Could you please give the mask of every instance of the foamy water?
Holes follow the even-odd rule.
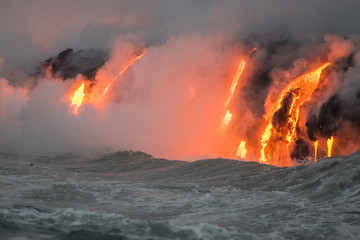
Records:
[[[55,157],[29,157],[1,154],[0,159],[0,239],[107,239],[294,239],[360,239],[360,152],[347,157],[337,157],[322,160],[313,165],[284,168],[278,168],[253,162],[244,162],[220,159],[202,160],[191,163],[152,158],[140,152],[119,152],[111,154],[96,156],[85,156],[66,155]]]

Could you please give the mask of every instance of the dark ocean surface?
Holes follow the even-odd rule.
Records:
[[[54,157],[34,157],[0,154],[0,240],[22,240],[26,239],[43,240],[104,240],[127,239],[332,239],[360,239],[360,152],[347,157],[337,157],[320,160],[317,164],[282,168],[257,163],[221,159],[201,160],[193,162],[172,161],[154,158],[141,152],[124,151],[110,154],[89,156],[66,155]]]

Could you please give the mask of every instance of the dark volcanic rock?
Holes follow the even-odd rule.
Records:
[[[43,70],[50,68],[51,74],[54,76],[61,76],[64,80],[76,77],[77,74],[81,74],[90,80],[93,80],[97,71],[100,67],[104,65],[108,58],[108,54],[104,52],[96,50],[80,50],[75,52],[70,48],[59,53],[58,56],[50,58],[40,64]]]
[[[300,138],[295,141],[295,145],[293,150],[290,155],[291,155],[291,158],[295,160],[300,160],[305,159],[308,155],[309,157],[310,149],[306,141]]]

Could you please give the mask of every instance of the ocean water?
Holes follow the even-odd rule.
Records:
[[[110,154],[89,156],[66,155],[54,157],[32,157],[0,154],[0,240],[42,239],[61,240],[167,239],[360,239],[360,151],[346,157],[337,157],[320,160],[317,164],[282,168],[257,163],[222,159],[201,160],[193,162],[172,161],[154,158],[141,152],[124,151]]]

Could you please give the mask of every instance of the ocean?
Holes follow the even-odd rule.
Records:
[[[334,157],[320,160],[316,163],[282,168],[257,163],[223,159],[211,159],[188,162],[154,158],[142,152],[123,151],[113,153],[86,155],[67,154],[59,156],[22,156],[0,153],[0,240],[104,240],[127,239],[315,239],[360,239],[360,151],[345,157]]]

